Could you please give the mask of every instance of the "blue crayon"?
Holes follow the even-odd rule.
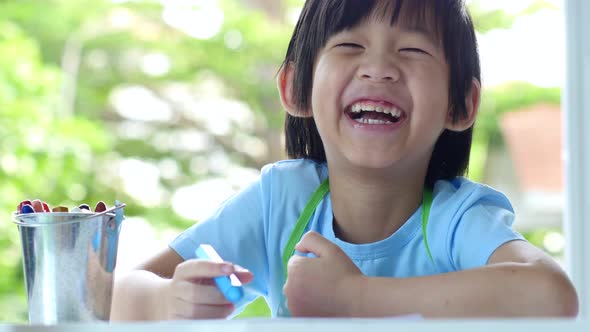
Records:
[[[27,204],[26,204],[22,206],[21,211],[22,214],[35,213],[35,211],[31,205]]]
[[[239,302],[242,298],[244,294],[243,288],[241,283],[235,275],[236,274],[232,274],[228,276],[223,276],[215,277],[214,280],[218,288],[227,300],[235,304]],[[223,262],[222,258],[218,254],[211,245],[205,244],[201,244],[195,252],[197,257],[203,259],[209,260],[215,262]]]

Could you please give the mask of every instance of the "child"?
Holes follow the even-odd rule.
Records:
[[[578,308],[577,295],[566,275],[551,258],[524,240],[511,226],[515,216],[508,200],[502,193],[462,178],[468,163],[473,124],[478,110],[480,95],[480,70],[474,27],[462,0],[307,0],[295,29],[277,80],[282,102],[287,111],[286,127],[287,151],[292,159],[264,167],[259,180],[225,202],[212,216],[183,232],[162,252],[117,282],[112,312],[113,320],[227,318],[258,296],[265,296],[273,316],[315,316],[374,317],[416,313],[429,317],[522,316],[576,316]],[[244,302],[236,306],[225,300],[212,282],[213,277],[234,272],[249,290]],[[217,263],[195,259],[194,251],[200,243],[210,243],[227,262]]]

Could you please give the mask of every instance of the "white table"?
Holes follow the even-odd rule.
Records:
[[[161,322],[154,323],[68,324],[49,326],[0,325],[0,332],[77,332],[81,331],[90,332],[106,331],[113,332],[166,332],[170,331],[179,332],[200,332],[204,331],[223,332],[320,332],[335,331],[339,332],[358,331],[376,332],[383,331],[423,332],[430,331],[443,332],[447,331],[458,332],[529,332],[590,332],[590,321],[584,320],[409,320],[387,319],[244,319],[242,320],[222,321],[218,320]]]

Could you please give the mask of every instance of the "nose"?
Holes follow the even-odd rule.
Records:
[[[361,64],[358,70],[358,79],[367,80],[375,82],[396,82],[400,79],[401,75],[400,69],[390,55],[384,55],[378,53],[370,55],[367,55]]]

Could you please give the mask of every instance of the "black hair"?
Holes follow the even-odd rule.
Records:
[[[413,24],[430,29],[440,41],[449,67],[449,108],[453,121],[469,117],[465,102],[474,78],[481,82],[481,74],[478,48],[473,23],[463,0],[354,0],[306,0],[288,47],[282,68],[293,62],[295,68],[292,89],[295,104],[299,110],[311,110],[311,98],[314,66],[317,55],[325,45],[329,38],[339,32],[356,26],[376,13],[383,5],[388,6],[395,2],[395,6],[384,13],[392,13],[391,21],[392,25],[403,19],[405,23]],[[428,168],[425,185],[432,188],[436,180],[449,179],[465,174],[468,166],[472,139],[473,125],[466,130],[459,132],[445,130],[439,137],[435,145]],[[309,117],[297,117],[287,114],[285,121],[286,149],[290,158],[307,158],[322,162],[326,161],[323,144],[313,118]]]

